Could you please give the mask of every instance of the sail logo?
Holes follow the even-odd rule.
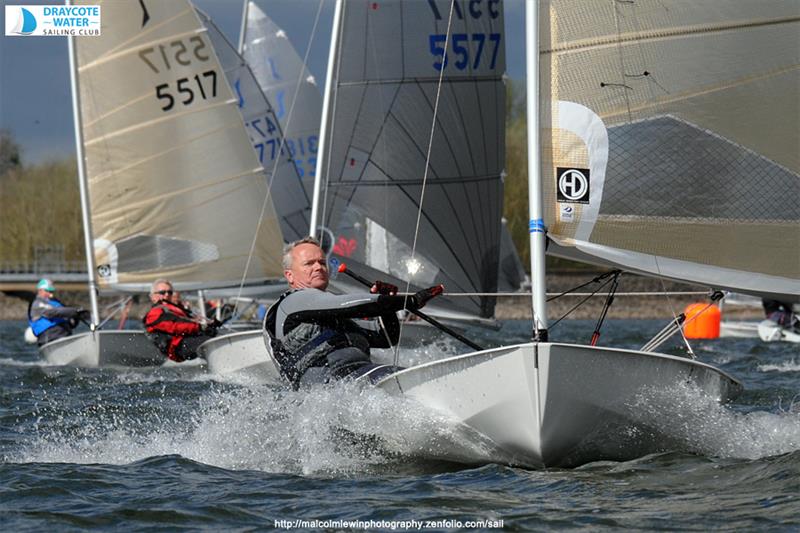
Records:
[[[30,10],[21,6],[6,6],[5,11],[6,30],[5,35],[10,36],[20,35],[24,36],[31,35],[35,30],[37,26],[36,18]]]
[[[557,167],[557,201],[564,203],[577,203],[588,204],[590,197],[590,173],[589,169],[575,168],[567,168]]]
[[[16,5],[6,5],[5,10],[5,36],[99,36],[101,32],[101,6],[28,5],[24,6]]]

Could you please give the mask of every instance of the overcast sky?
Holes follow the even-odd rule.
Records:
[[[23,162],[27,164],[62,158],[75,153],[66,37],[7,37],[0,34],[0,128],[10,129],[22,149]],[[312,35],[312,26],[320,0],[261,0],[259,4],[278,26],[284,29],[302,58]],[[521,80],[524,76],[524,11],[523,0],[505,0],[507,70],[510,77]],[[331,29],[334,0],[323,0],[322,13],[309,56],[309,69],[318,80],[318,86],[323,88]],[[194,0],[194,4],[209,15],[232,42],[237,44],[243,4],[242,0]],[[5,5],[64,4],[57,0],[0,0],[2,23],[0,27],[5,28]]]

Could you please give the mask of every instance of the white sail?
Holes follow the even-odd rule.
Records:
[[[284,152],[296,165],[296,175],[294,180],[281,180],[279,190],[275,190],[276,206],[282,218],[286,220],[282,227],[286,238],[292,240],[308,235],[312,191],[317,157],[322,100],[316,81],[307,69],[283,30],[276,25],[256,3],[251,1],[247,7],[247,17],[244,31],[242,55],[252,70],[262,90],[274,108],[274,113],[284,134]],[[276,150],[269,140],[262,140],[254,135],[254,141],[265,145],[260,150],[262,164],[269,168],[275,157]]]
[[[180,289],[237,286],[243,278],[250,285],[281,276],[280,253],[283,238],[271,202],[267,202],[262,222],[258,224],[267,194],[266,178],[252,148],[233,94],[206,32],[189,1],[150,1],[144,2],[114,2],[103,5],[103,36],[76,40],[81,111],[97,269],[101,286],[124,290],[143,290],[157,277],[168,277]],[[253,243],[253,258],[247,261]]]
[[[497,283],[502,197],[501,174],[504,166],[505,92],[502,77],[506,67],[502,4],[494,2],[479,5],[465,1],[455,1],[451,27],[447,30],[451,2],[358,1],[344,2],[328,121],[332,131],[319,166],[326,192],[321,210],[321,226],[332,235],[334,258],[357,266],[368,277],[384,276],[387,266],[396,283],[422,286],[443,282],[450,293],[495,292]],[[493,314],[494,298],[453,298],[448,304],[464,313],[486,317]],[[433,124],[434,128],[429,164],[425,166]],[[419,230],[415,233],[420,203],[422,207]],[[413,262],[409,252],[416,245]]]
[[[627,2],[581,2],[553,0],[543,3],[541,29],[542,136],[546,140],[542,164],[548,237],[558,244],[549,251],[620,268],[758,295],[800,300],[800,15],[796,1],[752,2],[677,2],[666,5],[658,0]]]
[[[309,196],[305,192],[300,175],[304,170],[296,161],[294,141],[285,137],[283,126],[278,116],[283,110],[273,104],[273,99],[265,94],[251,67],[207,15],[198,10],[228,80],[238,100],[237,105],[242,116],[250,139],[259,161],[264,167],[271,198],[279,219],[284,239],[291,241],[308,234],[308,212],[310,208]]]

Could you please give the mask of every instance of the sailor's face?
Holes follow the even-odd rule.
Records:
[[[329,279],[327,262],[324,254],[318,246],[310,243],[306,243],[296,246],[292,251],[292,268],[283,272],[291,288],[315,288],[323,291],[327,288]]]
[[[150,299],[152,303],[157,303],[163,300],[169,300],[173,293],[172,286],[167,283],[160,283],[155,286],[150,294]]]

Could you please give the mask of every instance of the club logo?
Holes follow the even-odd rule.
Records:
[[[577,203],[588,204],[590,196],[590,173],[589,169],[574,168],[567,168],[557,167],[557,201],[564,203]]]
[[[86,5],[77,6],[73,5],[5,5],[5,36],[99,36],[101,32],[101,7]]]
[[[7,26],[13,21],[15,21],[10,28],[7,27],[7,34],[11,33],[18,35],[31,35],[35,30],[37,26],[36,18],[31,11],[23,7],[11,6],[6,7],[18,7],[14,10],[6,9],[6,16]],[[13,17],[13,12],[16,11],[16,18]]]

